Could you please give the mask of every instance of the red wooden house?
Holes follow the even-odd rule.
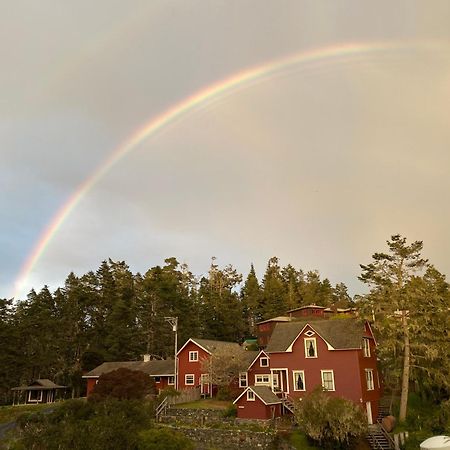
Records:
[[[181,390],[199,387],[202,395],[206,396],[214,394],[214,386],[211,385],[208,374],[206,373],[204,361],[206,360],[217,351],[221,350],[225,350],[231,354],[246,351],[237,343],[204,339],[190,338],[180,349],[177,354],[178,360],[178,385],[177,389]],[[254,352],[245,352],[250,356],[254,356]]]
[[[167,360],[150,360],[138,361],[116,362],[106,362],[97,367],[81,377],[87,380],[87,396],[90,395],[98,380],[101,375],[120,368],[125,368],[137,371],[141,371],[149,375],[155,381],[155,385],[158,392],[168,387],[174,387],[175,380],[174,373],[174,359],[169,359]]]
[[[362,406],[367,413],[368,420],[370,424],[378,415],[378,403],[381,393],[381,388],[377,368],[375,352],[376,343],[369,324],[354,318],[345,319],[311,320],[297,320],[276,324],[267,346],[250,365],[246,373],[240,376],[240,387],[266,386],[282,399],[285,409],[292,409],[292,401],[312,391],[317,385],[321,385],[333,395],[347,398]],[[242,412],[245,408],[238,409],[238,417],[244,417]],[[240,401],[244,407],[247,401],[244,395]]]

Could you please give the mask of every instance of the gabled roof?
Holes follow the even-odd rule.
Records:
[[[322,309],[324,310],[328,308],[321,306],[317,305],[311,304],[310,305],[306,305],[301,307],[295,308],[288,311],[286,312],[289,313],[305,309],[309,309],[311,308],[318,309]]]
[[[278,404],[282,402],[280,398],[276,396],[268,386],[249,386],[234,400],[233,405],[249,390],[253,391],[258,398],[266,405]]]
[[[211,354],[218,350],[225,349],[229,349],[239,351],[243,351],[242,347],[237,343],[233,342],[210,340],[206,339],[190,338],[180,349],[177,354],[178,355],[184,348],[189,342],[196,344],[208,353]]]
[[[266,349],[267,352],[286,352],[305,327],[308,325],[328,343],[336,350],[353,349],[357,349],[361,348],[361,344],[364,333],[364,322],[354,318],[349,318],[345,319],[338,319],[334,320],[330,319],[324,320],[304,320],[286,323],[278,323],[275,327]]]
[[[259,355],[260,353],[260,351],[245,351],[244,354],[244,359],[246,363],[247,367],[246,371],[247,370],[248,370]]]
[[[261,350],[258,352],[253,352],[254,354],[254,356],[252,360],[249,360],[249,364],[247,370],[248,371],[260,357],[263,353],[266,357],[269,357],[265,350]]]
[[[162,376],[160,375],[174,376],[174,359],[168,359],[166,360],[138,361],[114,362],[106,362],[95,368],[83,376],[83,378],[96,377],[120,368],[125,368],[137,371],[141,371],[151,376]]]
[[[288,322],[292,320],[291,317],[283,316],[280,316],[276,317],[257,322],[257,325],[266,323],[271,322]]]
[[[55,384],[55,383],[48,379],[36,379],[31,383],[27,386],[25,386],[15,387],[10,390],[41,390],[62,389],[67,387],[63,386]]]

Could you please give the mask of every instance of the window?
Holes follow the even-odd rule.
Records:
[[[304,339],[305,345],[305,357],[308,358],[316,358],[317,356],[316,338],[306,338]]]
[[[200,383],[203,384],[209,384],[209,374],[201,374],[200,379]]]
[[[255,396],[253,391],[249,389],[247,392],[247,401],[255,401]]]
[[[272,376],[272,390],[275,392],[280,392],[281,390],[279,384],[279,374],[277,373],[273,373]]]
[[[260,360],[260,367],[268,367],[269,365],[269,359],[266,357],[261,357]]]
[[[294,391],[305,391],[305,378],[304,371],[293,371],[294,387]]]
[[[173,376],[169,376],[168,379],[168,385],[174,385],[175,381],[175,377]]]
[[[159,376],[155,376],[154,379],[155,383],[159,383],[161,381],[161,377]]]
[[[269,374],[262,374],[260,375],[255,375],[255,385],[270,385],[270,382],[271,378]]]
[[[367,390],[374,390],[374,382],[373,373],[373,369],[365,369],[366,378]]]
[[[247,387],[248,383],[248,376],[246,372],[241,372],[239,375],[239,387],[242,388]]]
[[[185,385],[194,385],[195,383],[195,378],[194,374],[186,374],[185,377]]]
[[[321,370],[322,385],[324,389],[324,390],[331,391],[335,391],[334,374],[332,370]]]
[[[365,338],[364,337],[362,344],[363,342],[363,353],[364,357],[369,357],[371,356],[370,351],[370,343],[369,339]]]
[[[189,362],[194,362],[198,361],[198,351],[190,351],[189,354]]]

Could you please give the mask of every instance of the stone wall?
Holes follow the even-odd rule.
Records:
[[[258,432],[247,430],[238,430],[203,428],[180,428],[175,429],[196,443],[196,450],[207,450],[211,449],[224,450],[239,450],[243,449],[254,450],[268,450],[273,448],[274,432]]]
[[[236,418],[232,417],[224,417],[224,410],[200,409],[196,409],[168,408],[166,415],[161,417],[161,423],[175,423],[200,427],[209,427],[218,424],[226,424],[233,425]]]

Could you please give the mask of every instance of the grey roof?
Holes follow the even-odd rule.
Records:
[[[244,357],[246,364],[247,362],[247,368],[253,362],[260,352],[261,351],[245,351],[244,353]]]
[[[287,322],[292,320],[291,317],[285,316],[279,316],[258,322],[257,321],[257,325],[270,322]]]
[[[288,313],[301,310],[304,309],[312,308],[317,309],[322,309],[324,310],[328,308],[322,306],[311,304],[309,305],[307,305],[292,309],[286,312]]]
[[[191,340],[195,342],[204,348],[212,354],[213,353],[218,350],[225,349],[234,349],[238,351],[243,349],[239,344],[234,342],[220,341],[213,340],[203,339],[192,338]]]
[[[125,368],[137,371],[141,371],[151,376],[169,375],[174,376],[174,359],[168,359],[166,360],[154,360],[145,362],[143,361],[110,362],[106,362],[95,368],[83,376],[86,377],[97,377],[105,373],[107,373],[120,368]]]
[[[310,325],[318,334],[336,349],[352,349],[361,347],[361,341],[364,334],[364,323],[358,319],[352,318],[344,319],[312,320],[313,321],[304,320],[285,323],[277,323],[275,327],[266,349],[267,352],[282,352],[286,351],[306,325]]]
[[[250,386],[249,389],[250,389],[255,392],[255,393],[266,405],[271,404],[278,403],[282,403],[281,399],[274,394],[271,389],[267,386]]]
[[[48,379],[36,379],[31,384],[27,386],[21,386],[12,388],[11,390],[41,390],[62,389],[67,387],[63,386],[55,384],[55,383]]]

